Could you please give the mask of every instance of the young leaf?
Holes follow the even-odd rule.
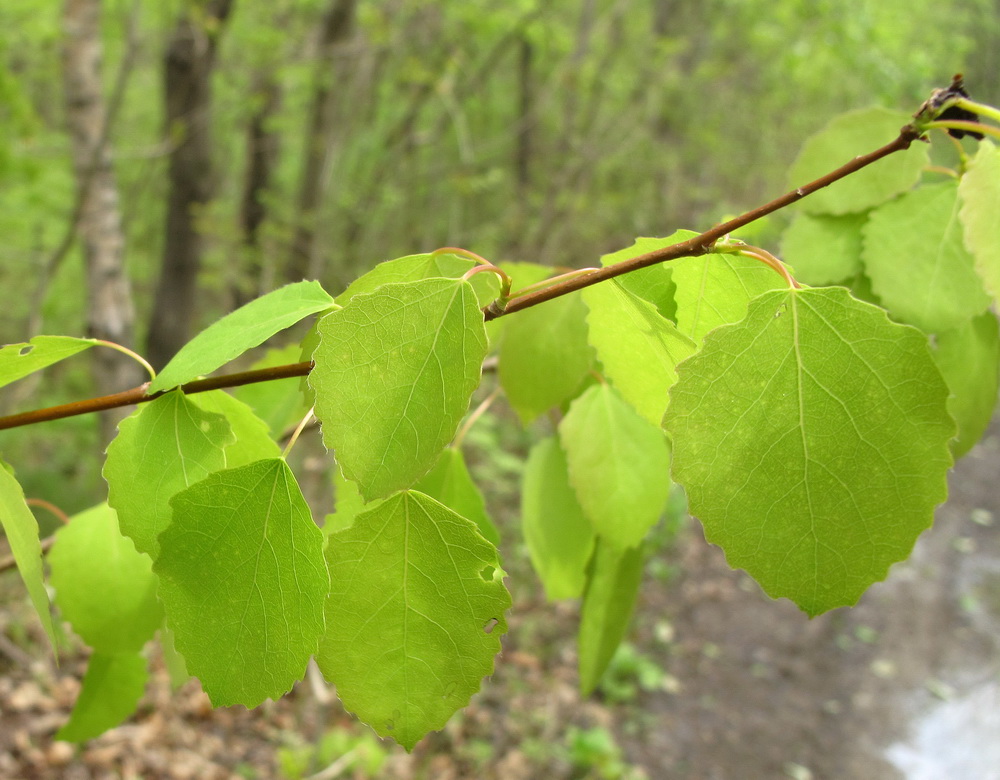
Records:
[[[169,393],[144,405],[118,425],[119,432],[108,448],[103,473],[109,487],[108,503],[117,511],[121,532],[132,539],[137,550],[156,558],[159,550],[157,537],[169,524],[171,516],[169,501],[174,494],[226,466],[225,447],[236,441],[229,425],[223,416],[205,411],[179,391]]]
[[[5,534],[18,570],[52,647],[56,648],[56,643],[48,596],[44,584],[38,524],[34,516],[26,504],[22,488],[4,462],[0,461],[0,524]]]
[[[794,269],[795,277],[801,282],[816,286],[834,284],[858,275],[862,270],[862,229],[868,214],[852,214],[841,216],[815,215],[799,212],[783,234],[781,245],[782,259]]]
[[[871,151],[892,141],[899,135],[899,130],[912,119],[904,113],[878,108],[868,108],[845,113],[831,121],[827,126],[807,141],[791,169],[789,189],[798,187],[830,172],[834,167],[847,163],[860,153]],[[888,200],[916,184],[929,158],[926,144],[915,143],[907,150],[895,153],[810,195],[800,203],[806,213],[835,215],[863,212]]]
[[[254,300],[225,316],[191,339],[170,361],[150,384],[148,391],[153,393],[180,385],[213,371],[286,328],[315,313],[329,308],[334,301],[316,281],[302,281],[279,288]]]
[[[327,631],[316,659],[326,678],[335,684],[345,707],[371,726],[379,735],[391,737],[409,750],[428,732],[439,728],[478,691],[483,677],[491,673],[502,635],[507,629],[504,613],[512,606],[495,548],[482,538],[474,524],[423,494],[409,491],[397,494],[357,517],[352,527],[331,537],[326,554],[333,584],[326,605]]]
[[[756,259],[736,256],[711,254],[697,257],[680,258],[673,263],[673,279],[677,286],[676,297],[678,330],[699,344],[709,331],[721,325],[740,321],[745,315],[749,300],[768,290],[786,286],[785,280],[771,268]]]
[[[479,380],[487,346],[482,314],[471,285],[461,280],[434,278],[416,282],[384,285],[373,293],[354,296],[348,305],[325,316],[320,323],[321,341],[314,354],[315,366],[309,381],[316,393],[316,414],[323,424],[324,442],[334,450],[345,476],[358,482],[361,495],[370,501],[409,486],[428,471],[455,434]]]
[[[206,412],[223,416],[229,424],[235,441],[225,446],[225,468],[234,468],[259,460],[278,457],[282,454],[280,448],[271,437],[267,423],[257,416],[247,404],[222,390],[194,394],[188,397],[197,407]]]
[[[380,263],[350,284],[347,289],[336,298],[337,304],[344,307],[355,295],[374,292],[383,285],[418,281],[438,277],[459,279],[477,264],[473,260],[447,253],[425,253],[407,256]],[[470,281],[482,307],[495,299],[499,293],[499,279],[494,273],[481,273],[473,276]]]
[[[508,400],[524,424],[528,424],[540,414],[570,398],[577,390],[593,363],[593,355],[587,341],[586,308],[579,294],[569,294],[511,315],[505,329],[499,355],[498,375]]]
[[[551,600],[579,597],[583,591],[586,579],[586,568],[594,548],[595,536],[590,522],[584,513],[570,484],[566,459],[557,439],[553,435],[537,443],[530,452],[523,475],[521,512],[523,532],[533,566],[544,586],[547,597]]]
[[[864,228],[864,262],[874,290],[886,308],[896,317],[930,333],[956,328],[987,309],[990,301],[974,268],[973,258],[965,248],[958,213],[958,190],[955,182],[923,186],[874,210]]]
[[[500,542],[499,533],[487,513],[484,498],[470,476],[462,451],[454,447],[447,447],[431,471],[417,482],[415,489],[436,500],[458,514],[474,522],[485,539],[497,547]]]
[[[627,630],[633,612],[641,581],[643,557],[641,547],[621,549],[599,537],[588,572],[588,579],[582,607],[578,637],[580,689],[587,696],[595,689]]]
[[[0,347],[0,387],[4,386],[89,348],[98,342],[93,339],[86,339],[63,336],[36,336],[28,342],[8,345]]]
[[[976,270],[994,301],[1000,302],[1000,221],[997,217],[1000,212],[1000,149],[990,141],[979,142],[977,154],[969,161],[967,170],[959,185],[959,192],[962,203],[959,214],[964,230],[965,244],[974,257]]]
[[[584,289],[583,296],[588,308],[589,339],[603,365],[605,374],[624,397],[644,417],[658,428],[667,405],[669,388],[677,379],[675,366],[695,350],[694,342],[678,331],[677,327],[659,313],[654,305],[627,290],[615,279]]]
[[[323,538],[288,467],[282,459],[270,459],[215,473],[172,497],[173,521],[160,536],[160,552],[153,569],[160,578],[159,595],[165,607],[168,622],[190,673],[198,677],[215,706],[241,704],[253,708],[267,698],[279,698],[300,678],[324,631],[323,602],[329,587],[322,552]]]
[[[730,565],[747,570],[772,597],[789,597],[811,616],[836,607],[854,604],[869,585],[884,578],[891,564],[908,556],[918,535],[932,523],[934,507],[947,496],[946,474],[952,460],[947,446],[955,427],[946,410],[947,388],[933,363],[925,336],[915,329],[890,322],[882,309],[852,299],[843,288],[770,291],[752,301],[745,320],[709,333],[702,350],[680,366],[664,425],[673,440],[673,476],[687,490],[690,512],[702,521],[709,541],[723,547]]]
[[[966,454],[984,434],[996,407],[1000,366],[1000,337],[996,315],[988,312],[973,319],[954,330],[936,334],[933,356],[951,391],[947,408],[958,425],[958,436],[952,442],[952,452],[956,459]]]
[[[147,660],[138,653],[113,654],[97,652],[90,657],[77,700],[69,720],[55,735],[55,739],[73,742],[81,742],[98,736],[121,723],[135,712],[148,680]]]
[[[559,426],[559,436],[566,455],[570,480],[581,505],[597,533],[610,543],[622,547],[636,546],[659,519],[668,497],[670,486],[669,474],[670,451],[662,431],[642,417],[609,385],[594,385],[575,400]]]
[[[156,597],[156,583],[150,558],[137,552],[133,543],[121,534],[115,512],[106,504],[100,504],[75,516],[57,531],[48,559],[56,603],[65,619],[70,622],[75,633],[98,653],[137,653],[154,634],[162,620],[163,610]]]

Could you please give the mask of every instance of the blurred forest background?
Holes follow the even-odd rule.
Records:
[[[783,191],[788,167],[805,137],[843,110],[875,104],[915,109],[931,90],[962,70],[975,98],[997,103],[1000,36],[996,0],[781,0],[570,0],[442,3],[423,0],[164,0],[3,0],[0,14],[0,342],[17,342],[41,333],[96,336],[134,347],[159,367],[199,328],[261,292],[302,277],[317,278],[333,293],[378,261],[448,245],[464,246],[496,261],[528,260],[560,266],[586,266],[641,235],[665,235],[680,227],[701,229]],[[30,489],[81,508],[101,498],[100,482],[81,457],[80,439],[108,440],[114,424],[83,418],[39,430],[6,433],[2,449],[13,462],[46,462],[46,474],[25,478]],[[7,412],[135,386],[144,379],[136,363],[110,350],[95,350],[90,373],[71,367],[20,384],[0,398],[0,411]],[[763,243],[781,227],[780,217],[754,238]]]

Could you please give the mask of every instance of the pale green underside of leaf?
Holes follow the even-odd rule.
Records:
[[[495,548],[482,538],[474,524],[421,493],[403,492],[359,515],[351,528],[331,537],[326,554],[333,584],[326,604],[327,632],[316,660],[327,679],[335,684],[343,704],[381,735],[392,738],[409,750],[427,733],[440,727],[478,691],[483,677],[491,673],[502,634],[507,630],[505,612],[511,605]]]
[[[25,502],[24,494],[20,485],[4,463],[0,460],[0,521],[21,577],[47,636],[53,648],[57,647],[50,610],[49,599],[44,584],[40,541],[37,521]]]
[[[799,212],[781,237],[781,259],[790,266],[796,279],[801,282],[815,286],[835,284],[856,276],[862,269],[862,229],[868,214],[852,214],[840,216],[815,215]]]
[[[530,452],[523,475],[521,512],[523,532],[533,566],[543,584],[548,598],[552,600],[580,597],[583,591],[586,579],[586,568],[594,548],[595,538],[592,526],[580,506],[569,480],[566,458],[555,436],[539,441]]]
[[[170,361],[150,384],[148,392],[153,393],[180,385],[213,371],[306,317],[329,308],[334,301],[316,281],[302,281],[279,288],[254,300],[225,316],[191,339]]]
[[[958,425],[958,437],[952,441],[952,451],[956,459],[966,454],[979,440],[986,431],[996,406],[998,389],[998,373],[1000,369],[1000,338],[996,316],[988,311],[956,329],[936,334],[934,354],[935,362],[948,384],[951,394],[948,401],[948,409]]]
[[[570,480],[581,506],[598,534],[613,544],[623,547],[637,546],[661,516],[671,487],[669,477],[670,451],[662,430],[639,415],[614,388],[606,384],[592,386],[573,402],[559,426],[559,435],[567,461]]]
[[[7,345],[0,348],[0,387],[4,386],[87,349],[96,344],[96,340],[61,336],[36,336],[28,342]]]
[[[76,742],[81,742],[98,736],[121,723],[135,712],[146,685],[148,675],[146,658],[137,653],[113,654],[95,653],[90,658],[77,700],[69,720],[55,735],[55,739]]]
[[[980,141],[977,153],[970,161],[959,186],[961,202],[960,219],[965,229],[964,236],[965,244],[975,259],[975,267],[983,282],[995,302],[1000,302],[1000,216],[1000,149],[988,140]]]
[[[100,504],[75,516],[56,532],[56,540],[48,556],[55,601],[64,619],[69,621],[75,633],[97,652],[110,654],[138,652],[153,635],[162,620],[163,610],[156,598],[156,581],[149,556],[137,552],[133,543],[121,534],[115,512],[106,504]]]
[[[474,522],[485,539],[496,546],[500,543],[499,533],[487,513],[485,501],[480,491],[473,481],[467,467],[461,450],[449,446],[444,451],[431,471],[417,482],[415,489],[436,500],[463,517]]]
[[[215,706],[238,704],[251,707],[286,693],[303,674],[310,655],[315,652],[324,629],[323,601],[328,591],[328,578],[322,552],[323,540],[289,468],[282,459],[271,459],[212,474],[172,498],[173,521],[160,538],[160,552],[153,569],[160,579],[159,594],[167,614],[167,620],[190,673],[198,677]]]
[[[374,292],[383,285],[411,282],[440,277],[458,279],[478,264],[474,260],[446,253],[439,254],[423,253],[398,258],[380,263],[350,284],[336,299],[338,305],[345,306],[355,295]],[[470,280],[481,306],[485,306],[499,295],[499,277],[492,273],[476,273]]]
[[[926,332],[937,332],[958,327],[973,317],[985,311],[991,301],[974,269],[974,260],[963,244],[962,227],[958,217],[958,189],[954,182],[926,185],[874,210],[864,228],[864,264],[874,290],[885,307],[897,318],[921,328]]]
[[[676,296],[678,330],[699,344],[709,331],[721,325],[736,322],[744,318],[749,300],[768,290],[783,287],[787,284],[781,275],[758,260],[744,257],[711,254],[694,257],[681,258],[673,263],[673,280],[677,287]]]
[[[673,476],[687,490],[691,514],[702,520],[708,540],[724,548],[730,565],[747,570],[772,597],[789,597],[810,615],[855,602],[869,585],[884,578],[891,564],[908,556],[918,535],[932,523],[934,507],[947,496],[946,473],[952,462],[947,443],[956,430],[946,410],[947,388],[932,361],[925,337],[916,329],[891,323],[879,308],[853,300],[843,288],[769,292],[752,301],[745,321],[710,333],[701,352],[681,365],[664,424],[673,441]]]
[[[117,511],[121,532],[132,539],[138,551],[156,558],[159,548],[157,537],[169,524],[172,513],[168,502],[173,495],[227,465],[223,449],[235,440],[230,425],[222,416],[206,411],[179,391],[174,391],[143,405],[118,425],[119,432],[108,448],[103,474],[109,485],[109,504]]]
[[[603,365],[605,374],[628,402],[653,425],[659,426],[667,405],[669,388],[677,380],[676,365],[695,351],[694,341],[679,332],[674,324],[662,316],[654,305],[627,290],[615,279],[584,289],[583,296],[588,308],[589,339]]]
[[[824,175],[864,153],[872,151],[894,140],[902,127],[912,120],[906,113],[876,107],[848,112],[837,117],[805,143],[789,174],[789,190],[802,186]],[[906,150],[892,154],[810,195],[801,201],[801,207],[810,214],[829,214],[836,215],[862,212],[888,200],[916,184],[929,158],[926,144],[915,143]]]
[[[593,354],[587,340],[586,308],[579,294],[569,294],[510,315],[500,348],[498,374],[507,399],[525,424],[571,397],[577,390],[593,364]]]
[[[580,690],[585,695],[589,695],[596,687],[627,630],[633,612],[641,581],[643,557],[641,547],[621,549],[599,539],[588,572],[588,580],[582,608],[578,637]]]
[[[437,278],[380,287],[377,292],[354,296],[345,308],[329,313],[320,323],[321,341],[314,354],[315,365],[309,381],[316,393],[316,414],[323,424],[324,442],[334,450],[345,476],[357,482],[363,498],[379,498],[411,485],[428,471],[454,436],[481,377],[481,365],[487,350],[483,317],[471,285],[460,280]]]

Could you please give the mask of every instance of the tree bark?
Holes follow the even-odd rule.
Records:
[[[233,0],[210,0],[196,9],[190,4],[178,21],[165,54],[164,73],[167,133],[178,140],[170,155],[168,175],[169,183],[164,251],[148,338],[148,360],[159,370],[188,340],[196,309],[196,284],[202,261],[203,239],[198,228],[199,213],[211,199],[214,189],[211,167],[211,78],[215,63],[218,37],[233,5]]]
[[[335,74],[338,46],[352,36],[356,9],[356,0],[332,0],[322,21],[315,85],[311,102],[309,123],[306,132],[297,206],[299,217],[285,274],[289,282],[319,276],[322,264],[318,256],[316,234],[317,213],[325,195],[331,149],[336,126],[337,90],[334,83],[345,81],[344,74]]]
[[[67,123],[71,138],[73,161],[78,191],[77,228],[85,261],[87,290],[87,332],[90,337],[107,340],[129,347],[133,344],[135,316],[130,283],[124,265],[124,240],[117,185],[108,143],[108,115],[102,91],[101,0],[66,0],[63,9],[64,41],[62,57]],[[92,353],[95,384],[100,394],[105,395],[139,385],[145,372],[134,360],[115,350],[99,349]],[[101,414],[101,439],[107,443],[113,437],[116,424],[124,414],[120,411]]]

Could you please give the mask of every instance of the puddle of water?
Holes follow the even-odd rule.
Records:
[[[941,701],[912,720],[908,740],[892,744],[885,752],[886,758],[909,780],[941,780],[948,778],[967,780],[1000,780],[1000,682],[989,682],[945,701]]]

